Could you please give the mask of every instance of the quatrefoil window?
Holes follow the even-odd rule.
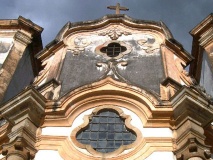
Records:
[[[121,53],[126,51],[128,49],[124,46],[122,46],[118,43],[117,43],[113,42],[115,43],[110,43],[105,47],[101,48],[100,51],[107,54],[107,56],[112,57],[116,57]]]
[[[126,119],[120,116],[119,115],[115,110],[109,109],[103,109],[99,111],[96,114],[89,118],[89,122],[85,127],[78,131],[77,132],[76,137],[77,141],[84,145],[90,145],[95,151],[103,153],[107,153],[112,152],[123,146],[127,146],[135,142],[136,138],[137,137],[135,132],[127,127],[125,123],[126,123]]]
[[[101,45],[96,47],[95,51],[98,55],[102,55],[104,58],[109,59],[119,59],[128,54],[131,53],[132,48],[130,48],[132,47],[123,42],[117,41],[110,41],[108,42],[107,42]]]

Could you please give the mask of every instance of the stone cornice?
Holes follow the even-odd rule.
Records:
[[[19,16],[18,19],[12,19],[0,20],[0,28],[3,29],[23,29],[31,33],[38,32],[36,33],[41,33],[43,30],[43,28],[29,20],[21,16]]]
[[[154,95],[150,93],[145,90],[120,82],[116,81],[110,77],[108,77],[102,80],[79,88],[65,95],[58,101],[50,101],[47,103],[45,120],[43,126],[68,126],[72,124],[73,119],[78,112],[80,112],[82,108],[86,109],[90,109],[92,107],[101,105],[105,104],[108,105],[127,106],[136,112],[139,110],[143,110],[143,115],[141,111],[139,113],[142,120],[146,126],[150,126],[159,125],[159,121],[162,125],[163,122],[164,127],[170,127],[170,118],[172,113],[172,109],[169,105],[162,107],[159,99],[157,99]],[[162,121],[162,116],[164,118]]]
[[[34,55],[43,49],[41,37],[41,34],[43,30],[43,28],[29,20],[21,16],[19,16],[18,19],[10,19],[0,20],[0,29],[1,33],[0,33],[3,37],[7,37],[14,38],[16,42],[20,43],[17,46],[15,46],[24,50],[27,46],[31,45],[30,50],[32,57],[33,70],[35,74],[37,74],[39,69],[40,69],[40,63],[36,60],[34,59]],[[12,32],[6,32],[8,31],[14,31]]]
[[[65,25],[57,35],[55,39],[48,44],[41,52],[35,56],[39,58],[44,57],[44,58],[48,56],[54,50],[58,47],[65,45],[62,41],[64,37],[68,36],[70,34],[79,33],[77,32],[93,31],[107,26],[111,24],[121,24],[131,28],[142,30],[141,29],[153,30],[161,33],[168,39],[169,39],[173,38],[172,34],[163,22],[158,22],[142,20],[134,19],[126,15],[120,14],[118,15],[107,15],[99,19],[91,21],[79,22],[72,23],[70,22],[66,23]]]
[[[201,67],[202,63],[203,51],[207,46],[213,43],[213,15],[211,12],[211,14],[195,27],[190,33],[193,37],[192,50],[192,56],[196,58],[195,59],[191,64],[190,69],[190,74],[194,76],[198,83],[200,81]]]
[[[17,120],[17,115],[20,119],[22,116],[23,115],[27,113],[25,112],[30,112],[31,117],[30,118],[34,124],[35,123],[37,126],[41,123],[36,124],[37,121],[40,121],[41,116],[43,115],[45,104],[45,100],[43,96],[33,88],[27,88],[27,89],[23,91],[12,99],[8,101],[0,106],[0,111],[4,118],[8,120],[9,123],[13,125],[15,124]]]
[[[171,38],[173,37],[171,33],[166,26],[166,25],[161,22],[150,21],[144,20],[140,20],[132,18],[126,15],[120,14],[118,15],[107,15],[99,19],[92,21],[81,22],[71,23],[70,28],[63,36],[63,37],[71,33],[84,29],[90,30],[93,29],[100,28],[107,25],[111,23],[121,23],[130,27],[141,29],[151,29],[156,30],[160,32],[164,33],[167,38]]]
[[[166,45],[167,46],[175,52],[173,53],[175,53],[183,60],[184,60],[185,63],[188,64],[193,60],[193,57],[185,50],[184,49],[182,45],[174,39],[166,39],[165,43]]]
[[[190,34],[193,36],[199,36],[205,32],[210,26],[212,29],[213,25],[212,27],[213,23],[213,13],[212,13],[208,16],[200,23],[193,29],[190,31]]]
[[[209,27],[209,30],[204,33],[206,34],[203,34],[199,41],[200,41],[200,45],[205,48],[207,46],[212,43],[213,43],[213,25],[210,29]]]
[[[18,22],[22,27],[23,25],[26,29],[31,30],[33,30],[40,33],[43,31],[43,28],[36,24],[32,22],[32,21],[21,16],[18,17]]]
[[[33,88],[27,88],[19,94],[12,99],[1,105],[0,108],[1,115],[7,120],[12,128],[10,133],[8,133],[9,142],[3,145],[2,148],[3,148],[2,153],[4,155],[9,159],[17,159],[17,157],[22,157],[23,160],[28,159],[32,159],[34,156],[36,152],[35,146],[36,140],[36,136],[37,128],[41,125],[44,114],[45,100],[43,96]]]
[[[186,117],[187,116],[193,118],[194,120],[199,122],[202,126],[206,126],[207,125],[211,122],[213,121],[213,107],[206,98],[201,95],[196,91],[194,89],[190,89],[186,87],[184,87],[176,93],[171,99],[171,104],[173,107],[174,112],[174,116],[175,120],[177,117],[177,124],[184,120]]]

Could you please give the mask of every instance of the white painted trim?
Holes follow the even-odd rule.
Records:
[[[49,160],[47,159],[52,160],[65,160],[59,155],[58,151],[50,150],[39,150],[36,154],[34,160]]]
[[[0,155],[0,160],[5,157],[5,155],[4,157],[1,153]]]
[[[176,160],[176,158],[174,154],[172,153],[174,152],[153,152],[150,156],[145,159],[146,160]]]

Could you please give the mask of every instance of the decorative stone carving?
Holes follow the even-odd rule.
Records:
[[[32,42],[31,38],[27,35],[24,33],[20,31],[16,31],[18,32],[16,33],[14,38],[15,40],[15,41],[19,42],[24,45],[26,46]]]
[[[188,85],[192,85],[195,84],[195,80],[191,77],[190,77],[189,73],[182,67],[184,66],[182,62],[178,57],[175,61],[175,65],[177,68],[180,74],[181,81],[182,79],[184,83]]]
[[[2,153],[6,156],[8,160],[26,160],[31,159],[33,158],[35,153],[36,153],[35,145],[36,141],[36,131],[37,129],[40,125],[44,112],[45,99],[42,95],[33,89],[32,88],[28,88],[19,95],[13,99],[13,100],[5,104],[1,107],[0,111],[3,117],[5,117],[8,121],[12,128],[10,133],[8,134],[9,142],[9,143],[3,145],[3,149]]]
[[[86,48],[91,42],[88,37],[89,36],[84,35],[80,35],[74,38],[71,38],[66,41],[66,43],[68,46],[68,48],[72,53],[77,55],[78,54],[84,51],[85,50],[85,46]]]
[[[6,159],[11,160],[26,160],[33,159],[35,155],[36,151],[37,150],[32,147],[32,145],[31,147],[25,139],[21,137],[17,137],[15,140],[9,143],[5,144],[3,144],[2,149],[3,147],[2,154],[2,155],[6,156]]]
[[[47,59],[42,62],[42,67],[44,67],[44,69],[40,71],[37,77],[35,77],[33,84],[35,86],[39,86],[43,84],[46,78],[48,73],[53,61],[54,57],[54,55],[52,56],[51,57]]]
[[[112,40],[117,40],[120,36],[125,35],[127,36],[132,34],[130,32],[119,30],[121,29],[117,27],[119,26],[115,26],[109,30],[105,32],[99,33],[99,36],[106,36],[106,35],[110,37]]]
[[[204,159],[206,160],[210,160],[211,157],[210,146],[207,146],[202,144],[198,141],[197,140],[196,138],[190,138],[183,147],[175,152],[177,156],[177,160],[187,160],[191,158],[194,158],[199,157],[204,160]]]
[[[156,40],[153,36],[149,35],[143,35],[145,36],[141,39],[137,41],[137,42],[146,53],[151,54],[156,52],[159,51],[160,47],[159,43],[157,42],[156,41]]]
[[[106,62],[99,62],[95,65],[98,67],[101,67],[105,69],[105,73],[104,74],[100,79],[102,79],[108,76],[110,76],[114,78],[114,79],[118,79],[123,82],[128,82],[125,78],[120,75],[117,70],[119,65],[124,67],[127,66],[128,63],[125,61],[119,61],[121,62],[113,61],[110,61]]]

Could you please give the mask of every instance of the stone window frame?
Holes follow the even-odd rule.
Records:
[[[121,109],[117,106],[109,105],[105,105],[107,106],[100,106],[94,109],[90,115],[85,115],[84,118],[84,123],[80,125],[72,131],[71,136],[72,141],[78,148],[85,149],[91,154],[96,157],[102,156],[104,154],[106,158],[110,158],[118,155],[124,151],[129,149],[133,149],[140,144],[138,142],[140,138],[141,140],[142,135],[139,129],[135,127],[130,124],[131,120],[131,116],[124,113],[122,109]],[[124,123],[127,128],[135,133],[136,136],[136,140],[132,143],[127,145],[121,145],[119,148],[112,152],[105,153],[99,152],[93,149],[91,145],[82,144],[76,139],[77,135],[80,131],[85,129],[85,127],[89,125],[90,119],[94,116],[92,115],[97,115],[100,110],[114,110],[123,120],[124,118]]]
[[[130,53],[131,53],[132,49],[132,48],[131,46],[126,44],[126,43],[120,41],[114,40],[110,41],[108,41],[103,44],[96,47],[95,52],[97,54],[102,56],[108,60],[110,59],[114,59],[117,60]],[[103,47],[107,47],[110,43],[116,43],[120,45],[120,46],[124,46],[126,49],[126,51],[122,52],[117,56],[115,57],[111,57],[109,56],[105,53],[101,52],[101,50]]]
[[[115,57],[119,56],[119,54],[126,51],[128,49],[124,46],[122,46],[118,43],[113,42],[111,43],[110,43],[106,46],[108,47],[103,47],[99,50],[102,52],[106,54],[107,54],[107,56],[111,57]]]

